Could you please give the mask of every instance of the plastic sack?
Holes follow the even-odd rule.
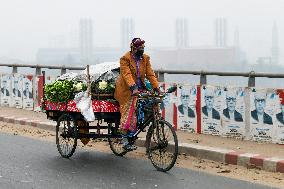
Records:
[[[106,62],[98,64],[92,65],[89,68],[89,73],[91,77],[91,81],[95,81],[99,79],[109,80],[107,78],[111,77],[112,79],[112,70],[118,69],[119,71],[120,63],[118,61],[116,62]],[[87,73],[87,69],[86,69],[80,73],[82,74],[80,75],[86,75]],[[103,76],[103,78],[99,78],[102,76]]]
[[[74,101],[76,102],[76,106],[80,111],[81,113],[84,117],[86,121],[90,122],[95,120],[95,116],[93,111],[92,106],[91,96],[88,96],[87,92],[85,91],[83,92],[81,92],[75,95]]]

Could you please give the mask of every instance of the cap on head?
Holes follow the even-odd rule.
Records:
[[[237,95],[235,91],[229,90],[231,91],[227,91],[226,96],[226,98],[234,98],[235,99]]]
[[[130,46],[132,48],[136,49],[140,47],[144,46],[145,41],[140,38],[134,38],[131,43]]]
[[[180,89],[181,93],[180,91],[181,96],[188,95],[192,94],[191,93],[191,92],[190,88],[186,87],[180,87]]]
[[[267,96],[267,94],[263,92],[256,92],[254,96],[256,100],[265,100]]]
[[[214,89],[210,88],[206,88],[205,95],[205,97],[214,97]]]

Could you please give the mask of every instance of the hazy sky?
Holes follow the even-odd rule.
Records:
[[[174,46],[174,24],[175,18],[180,17],[188,18],[189,22],[189,41],[191,46],[210,46],[214,44],[214,34],[213,25],[215,17],[226,17],[228,21],[228,30],[229,34],[228,38],[229,46],[233,41],[233,34],[236,27],[238,27],[240,34],[240,41],[241,47],[247,52],[250,63],[254,63],[257,56],[269,56],[271,45],[271,31],[274,20],[277,22],[279,33],[279,43],[282,55],[284,54],[284,36],[282,36],[284,29],[284,0],[172,0],[101,0],[1,0],[0,15],[0,23],[1,27],[0,38],[0,57],[6,56],[18,58],[28,61],[34,61],[37,49],[41,47],[48,47],[48,42],[53,36],[60,35],[64,35],[68,37],[70,33],[78,28],[79,19],[83,17],[88,17],[93,19],[94,23],[94,33],[95,45],[100,46],[111,46],[118,47],[120,44],[120,19],[124,17],[134,17],[136,28],[136,34],[146,40],[146,45],[154,47],[159,46]]]

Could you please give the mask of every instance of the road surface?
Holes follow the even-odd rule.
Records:
[[[57,151],[55,143],[28,138],[22,136],[0,133],[0,189],[19,188],[23,189],[40,188],[47,189],[66,188],[70,189],[81,188],[124,188],[172,188],[177,189],[181,188],[200,189],[208,189],[212,188],[225,189],[231,188],[238,189],[268,189],[269,187],[247,182],[209,174],[188,169],[178,168],[173,168],[169,173],[163,173],[156,171],[149,161],[127,158],[116,157],[115,155],[91,150],[88,151],[78,148],[71,159],[66,159],[62,158]]]

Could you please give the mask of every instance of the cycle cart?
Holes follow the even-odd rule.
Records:
[[[91,139],[107,139],[113,153],[118,156],[123,156],[128,152],[123,148],[122,139],[123,136],[118,132],[120,120],[119,106],[112,95],[108,94],[94,94],[91,96],[101,97],[102,100],[92,99],[92,108],[95,115],[96,121],[92,124],[86,121],[83,116],[77,108],[74,100],[71,100],[65,103],[61,103],[46,101],[43,102],[47,118],[57,122],[56,129],[56,142],[58,150],[62,157],[67,158],[71,157],[75,151],[77,144],[77,140],[80,139],[83,143]],[[173,167],[176,161],[178,153],[178,143],[177,136],[174,129],[171,124],[167,122],[162,118],[159,104],[162,103],[163,95],[157,95],[147,92],[137,95],[137,131],[133,136],[128,136],[128,140],[132,144],[134,144],[140,133],[147,131],[145,144],[146,152],[154,167],[160,171],[168,171]],[[175,88],[167,92],[174,92]]]

